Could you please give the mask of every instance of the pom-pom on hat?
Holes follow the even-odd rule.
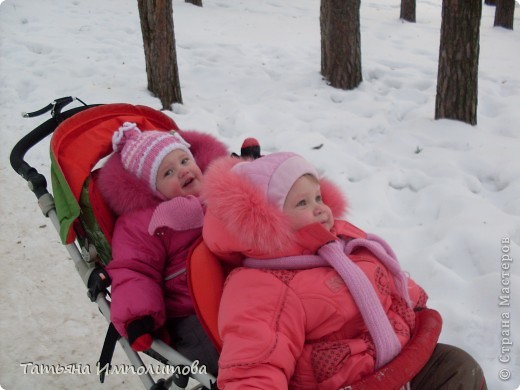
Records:
[[[173,131],[169,132],[153,130],[141,132],[135,123],[125,122],[113,135],[112,139],[113,151],[121,153],[121,162],[125,169],[147,184],[154,194],[156,194],[156,178],[158,169],[163,159],[171,152],[178,149],[185,151],[189,156],[193,158],[193,156],[189,149],[190,144],[185,141],[178,133]]]
[[[269,203],[282,210],[287,195],[294,183],[302,176],[306,174],[310,174],[319,179],[316,169],[302,157],[296,154],[288,152],[279,152],[264,156],[256,160],[239,163],[231,169],[236,173],[245,177],[255,185],[265,196]]]

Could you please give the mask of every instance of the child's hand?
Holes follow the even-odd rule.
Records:
[[[139,352],[149,350],[153,342],[153,338],[152,338],[151,334],[147,333],[140,336],[131,343],[131,346],[134,351]]]
[[[128,339],[134,351],[143,351],[148,350],[151,346],[153,339],[151,333],[153,330],[153,319],[149,316],[148,316],[135,320],[130,323],[127,328]]]
[[[128,338],[129,341],[133,350],[137,352],[149,350],[154,340],[156,337],[169,345],[171,341],[168,331],[163,327],[153,331],[153,320],[150,316],[146,316],[130,323],[127,328]]]
[[[150,222],[148,229],[149,234],[153,235],[158,228],[163,227],[167,227],[177,231],[188,230],[203,227],[204,211],[200,200],[196,197],[190,195],[186,197],[177,197],[162,203],[156,208]]]

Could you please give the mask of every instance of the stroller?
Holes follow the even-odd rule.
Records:
[[[146,389],[187,389],[191,378],[198,382],[192,389],[217,389],[216,380],[212,375],[191,370],[193,363],[159,339],[154,340],[150,349],[144,353],[172,368],[172,376],[155,380],[147,371],[141,355],[133,350],[127,340],[121,337],[110,322],[109,277],[103,267],[111,260],[111,235],[116,217],[102,199],[97,187],[98,163],[112,152],[111,141],[113,131],[126,121],[137,122],[143,131],[154,129],[169,131],[179,129],[174,121],[163,113],[148,107],[123,104],[87,105],[77,98],[67,97],[56,100],[43,109],[23,115],[31,118],[51,111],[52,118],[43,123],[20,140],[11,151],[10,161],[13,169],[26,180],[37,198],[43,214],[51,219],[74,263],[76,268],[86,287],[90,300],[96,303],[109,324],[99,363],[100,367],[110,367],[115,345],[119,342]],[[396,358],[373,374],[346,388],[354,390],[399,389],[419,372],[432,353],[432,349],[426,340],[439,338],[442,322],[438,313],[430,309],[425,309],[417,313],[416,330],[410,341]],[[201,239],[192,247],[187,263],[188,282],[196,313],[203,327],[219,352],[222,346],[217,327],[218,309],[225,279],[230,270],[210,251]],[[24,156],[31,148],[51,134],[51,174],[53,194],[48,193],[46,178],[24,160]],[[259,147],[255,139],[246,139],[239,157],[252,158],[261,158]],[[84,105],[63,111],[64,107],[76,100]],[[100,381],[104,381],[104,370],[100,374]]]
[[[74,263],[76,269],[85,284],[90,300],[98,305],[99,310],[107,320],[109,324],[99,362],[101,383],[110,367],[115,345],[119,342],[146,389],[184,389],[188,387],[190,377],[199,383],[195,388],[216,389],[216,380],[212,375],[196,369],[196,365],[159,339],[154,341],[150,350],[144,352],[166,366],[165,372],[172,376],[155,380],[146,368],[141,355],[133,350],[127,340],[119,336],[115,328],[110,322],[109,276],[103,268],[111,259],[111,238],[116,217],[103,200],[97,188],[98,163],[112,152],[112,134],[125,120],[139,123],[142,130],[180,130],[174,121],[164,113],[145,106],[136,106],[125,104],[88,105],[76,98],[66,97],[56,100],[43,109],[23,115],[27,117],[34,117],[51,111],[52,118],[43,123],[20,140],[11,151],[10,161],[14,170],[25,179],[36,196],[43,214],[51,219]],[[52,194],[48,192],[46,178],[24,160],[25,154],[34,146],[51,134],[51,170]],[[64,111],[65,107],[74,101],[78,101],[83,105]]]

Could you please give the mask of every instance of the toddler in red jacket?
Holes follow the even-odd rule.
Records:
[[[112,260],[106,268],[111,278],[111,320],[120,334],[128,339],[133,349],[139,351],[149,349],[154,336],[169,341],[181,354],[206,366],[207,371],[216,374],[218,354],[203,330],[196,317],[186,278],[186,259],[191,248],[202,235],[203,209],[199,199],[203,181],[202,171],[211,160],[228,154],[224,145],[208,135],[192,131],[181,132],[186,139],[177,132],[171,132],[150,130],[141,132],[135,123],[125,123],[113,136],[113,153],[101,170],[99,178],[99,188],[106,201],[118,216],[112,238]]]
[[[274,153],[253,161],[219,160],[207,170],[203,195],[207,207],[203,230],[204,241],[216,255],[236,266],[227,279],[219,310],[219,331],[223,346],[219,362],[218,386],[222,389],[259,388],[272,389],[331,389],[350,388],[397,389],[408,386],[419,389],[454,388],[480,389],[486,386],[480,367],[468,354],[454,347],[437,344],[441,324],[440,315],[426,308],[427,294],[402,271],[395,255],[387,243],[377,236],[366,233],[340,218],[344,212],[346,203],[338,188],[330,182],[320,178],[315,168],[301,157],[292,153]]]

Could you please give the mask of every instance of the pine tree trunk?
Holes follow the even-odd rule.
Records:
[[[400,18],[406,21],[411,22],[416,22],[416,0],[401,0],[401,9]]]
[[[144,48],[148,85],[148,89],[160,99],[163,109],[171,109],[172,103],[182,103],[182,98],[177,64],[175,40],[173,22],[173,15],[172,0],[138,0],[138,5],[140,17]]]
[[[334,87],[348,90],[356,88],[362,82],[361,63],[360,13],[360,0],[353,0],[349,1],[339,0],[321,0],[320,18],[321,38],[321,73],[329,82]]]
[[[478,74],[479,46],[479,31],[482,8],[482,0],[443,0],[442,9],[441,42],[440,42],[435,119],[445,118],[459,120],[473,125],[477,124]]]
[[[495,27],[502,27],[508,29],[513,30],[513,25],[515,5],[515,0],[497,0],[496,5],[494,24]]]

